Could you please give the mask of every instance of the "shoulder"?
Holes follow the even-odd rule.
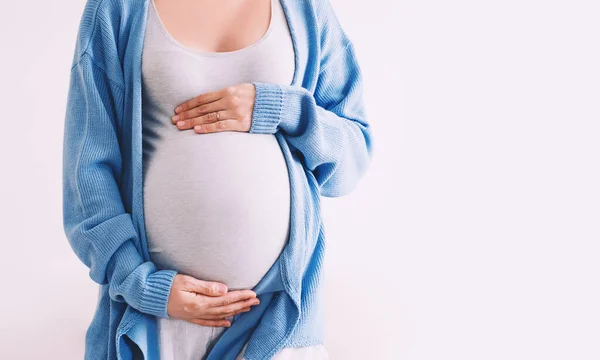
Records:
[[[284,7],[291,9],[292,16],[299,20],[309,33],[316,32],[321,41],[325,40],[329,37],[337,36],[346,37],[334,8],[330,0],[281,0],[282,4],[287,5]]]
[[[326,36],[327,33],[331,33],[331,35],[346,37],[344,30],[333,5],[330,0],[309,0],[312,4],[315,13],[315,17],[318,26],[323,36]]]
[[[318,35],[321,67],[326,68],[330,62],[351,45],[351,41],[344,29],[340,20],[330,0],[306,0],[311,2],[311,7],[313,8]]]
[[[127,30],[131,29],[130,23],[136,16],[140,16],[146,0],[87,0],[79,23],[77,37],[73,59],[73,65],[86,53],[95,58],[107,58],[118,52],[119,44],[119,39],[123,38],[123,32]]]

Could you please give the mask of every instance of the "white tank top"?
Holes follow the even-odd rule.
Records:
[[[277,259],[288,239],[290,215],[290,188],[287,166],[279,145],[274,135],[229,131],[197,135],[193,129],[180,131],[170,122],[176,106],[200,94],[240,83],[256,81],[291,85],[294,69],[294,49],[283,10],[279,1],[271,1],[271,22],[264,36],[248,47],[236,51],[215,53],[185,47],[170,35],[161,21],[152,0],[149,6],[142,61],[143,157],[145,225],[151,259],[159,269],[173,269],[203,280],[224,282],[231,289],[253,288]]]

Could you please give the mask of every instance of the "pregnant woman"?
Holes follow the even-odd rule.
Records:
[[[319,211],[319,196],[341,196],[352,191],[366,170],[372,156],[371,131],[363,112],[361,75],[352,46],[327,0],[299,2],[288,0],[224,1],[204,0],[146,0],[130,1],[88,0],[82,19],[72,68],[65,124],[63,176],[63,203],[65,232],[73,249],[90,270],[90,277],[100,285],[99,301],[94,318],[86,334],[85,359],[152,359],[175,360],[202,359],[329,359],[324,346],[324,325],[320,281],[324,246],[324,230]]]

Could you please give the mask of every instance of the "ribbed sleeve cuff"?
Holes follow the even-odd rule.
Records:
[[[265,133],[272,134],[277,132],[279,124],[281,120],[281,115],[283,107],[283,92],[281,88],[278,84],[268,83],[252,82],[256,90],[256,95],[252,117],[251,127],[249,131],[251,133]]]
[[[170,317],[167,312],[167,305],[173,281],[177,272],[173,270],[158,270],[148,276],[146,283],[140,302],[140,311],[157,316],[166,318]]]
[[[314,110],[314,99],[310,93],[305,88],[298,86],[281,86],[283,99],[282,110],[280,118],[279,128],[286,133],[293,136],[297,136],[301,132],[306,130],[307,123],[301,124],[302,114],[303,110],[308,111]]]

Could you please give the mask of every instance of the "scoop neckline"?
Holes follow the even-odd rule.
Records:
[[[159,28],[165,37],[172,43],[186,51],[194,54],[212,57],[218,57],[232,55],[244,52],[257,46],[265,40],[271,34],[274,23],[274,0],[270,0],[270,20],[269,25],[265,33],[257,40],[251,44],[243,48],[231,51],[219,52],[207,51],[187,46],[180,42],[171,35],[162,21],[155,4],[154,0],[150,0],[153,14]]]

